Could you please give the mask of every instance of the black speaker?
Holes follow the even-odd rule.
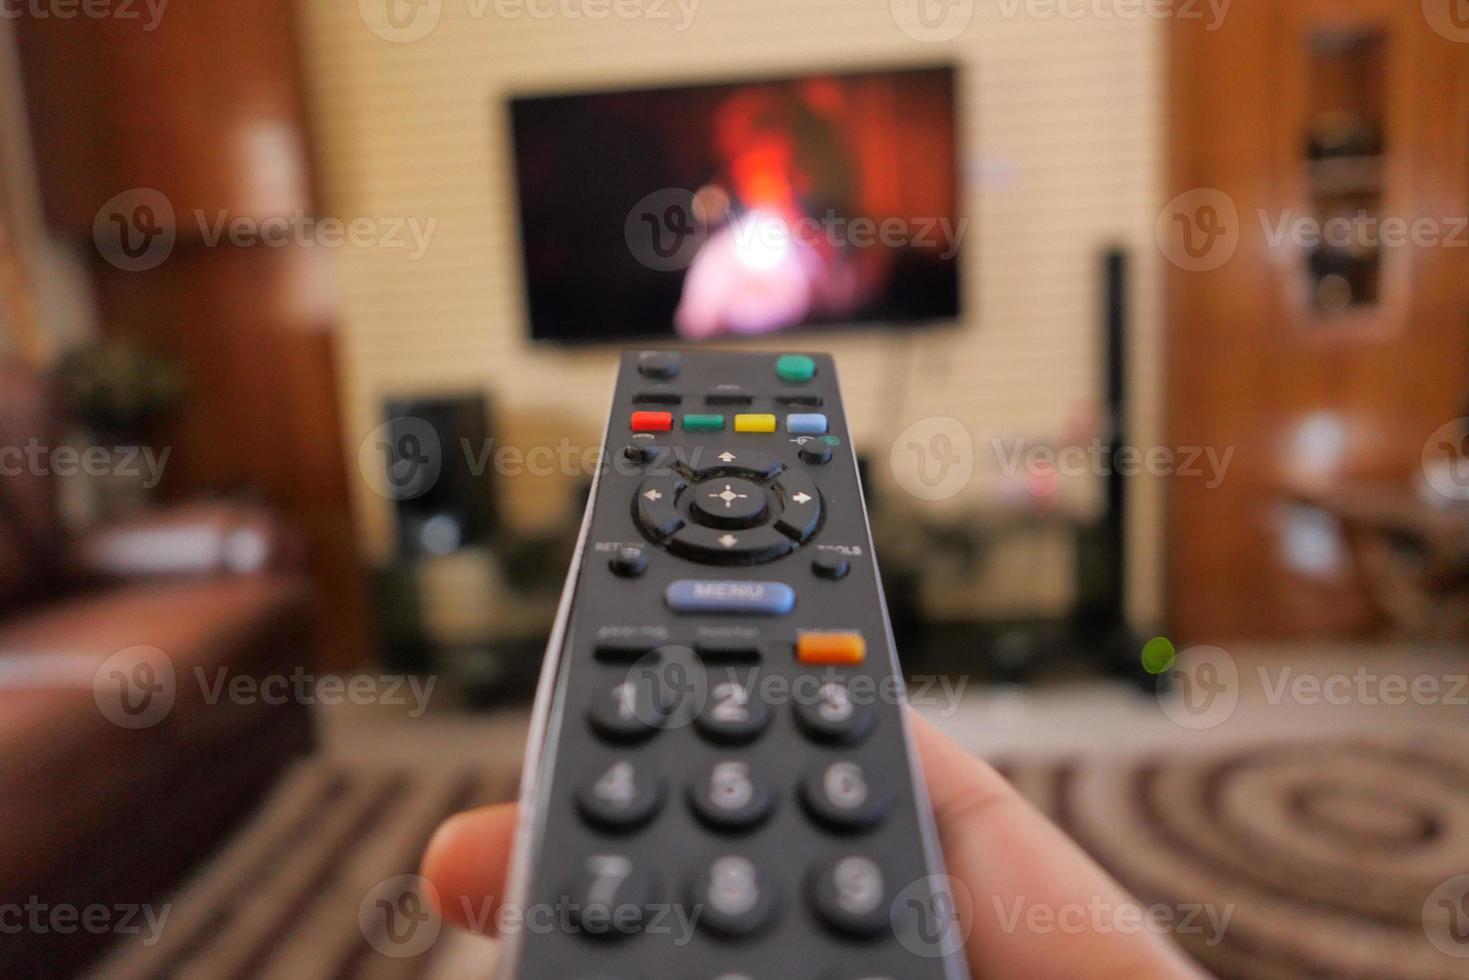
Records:
[[[382,448],[388,492],[394,503],[398,559],[446,555],[462,547],[488,544],[498,528],[489,409],[485,396],[477,395],[389,400],[385,405]]]

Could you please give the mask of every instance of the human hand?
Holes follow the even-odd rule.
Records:
[[[1092,923],[1079,928],[1030,930],[986,909],[1011,909],[1018,899],[1031,908],[1058,910],[1101,906],[1113,912],[1128,906],[1140,908],[1133,898],[987,764],[969,754],[914,713],[910,717],[942,844],[948,874],[961,883],[975,901],[960,904],[960,925],[967,936],[966,955],[972,976],[1040,980],[1188,980],[1207,976],[1165,939],[1148,930],[1101,930]],[[442,916],[452,923],[470,929],[469,910],[493,910],[485,922],[493,923],[503,895],[516,821],[516,805],[508,804],[468,811],[446,821],[432,838],[422,861],[422,874],[435,886]]]

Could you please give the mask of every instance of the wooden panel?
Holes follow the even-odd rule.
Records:
[[[1317,24],[1372,23],[1388,31],[1386,78],[1389,183],[1385,213],[1400,217],[1464,215],[1464,127],[1453,133],[1455,77],[1463,77],[1469,46],[1450,44],[1429,31],[1416,6],[1377,0],[1296,1],[1234,6],[1222,30],[1208,34],[1189,21],[1170,22],[1170,196],[1201,187],[1228,193],[1239,213],[1239,250],[1213,271],[1168,270],[1170,443],[1236,449],[1229,476],[1217,490],[1178,480],[1169,492],[1168,606],[1171,629],[1186,642],[1354,633],[1373,625],[1370,608],[1353,578],[1300,574],[1283,556],[1286,493],[1294,486],[1371,478],[1407,482],[1416,478],[1424,440],[1438,426],[1462,413],[1469,381],[1469,304],[1462,273],[1462,249],[1400,247],[1387,259],[1400,283],[1382,309],[1336,321],[1303,315],[1299,251],[1271,245],[1265,226],[1310,213],[1302,172],[1307,43]]]

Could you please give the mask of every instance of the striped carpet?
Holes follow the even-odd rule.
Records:
[[[1469,943],[1459,914],[1469,912],[1468,898],[1442,886],[1469,872],[1469,736],[1454,740],[1438,732],[1431,741],[1390,738],[1288,742],[1212,755],[1158,756],[1111,765],[1062,760],[1009,762],[1001,767],[1012,780],[1150,906],[1176,914],[1178,942],[1218,976],[1246,980],[1324,978],[1434,980],[1469,977]],[[492,974],[494,943],[449,929],[423,912],[421,885],[412,874],[427,838],[443,817],[469,806],[514,797],[514,775],[468,764],[409,768],[388,763],[318,757],[297,765],[218,857],[173,896],[160,940],[150,945],[133,936],[96,967],[95,976],[109,980],[289,978],[483,980]]]

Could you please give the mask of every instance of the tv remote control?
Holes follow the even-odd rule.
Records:
[[[902,704],[904,695],[832,358],[814,354],[762,354],[683,350],[624,353],[599,468],[547,653],[528,751],[499,978],[511,980],[964,980],[967,976],[955,929],[934,828]]]

